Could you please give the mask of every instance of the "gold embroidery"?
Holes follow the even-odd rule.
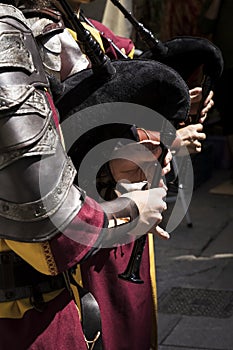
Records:
[[[51,275],[57,275],[58,273],[57,267],[53,257],[53,255],[51,251],[50,245],[48,241],[42,243],[42,247],[44,251],[45,256],[48,267]]]

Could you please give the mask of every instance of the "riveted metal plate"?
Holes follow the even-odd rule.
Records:
[[[158,310],[160,313],[171,314],[176,314],[192,316],[200,316],[218,318],[225,318],[229,317],[233,315],[233,291],[212,290],[208,289],[182,288],[175,287],[167,292],[163,293],[159,299],[158,304]]]

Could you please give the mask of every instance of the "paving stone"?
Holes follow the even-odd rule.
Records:
[[[226,172],[214,172],[214,177],[194,191],[190,209],[190,214],[194,224],[192,228],[188,228],[185,219],[171,235],[171,239],[167,241],[157,239],[155,243],[156,256],[157,276],[158,304],[162,295],[174,287],[180,288],[213,289],[221,291],[233,291],[233,280],[232,276],[233,264],[233,197],[209,194],[209,189],[225,180]],[[233,350],[233,316],[224,319],[216,317],[190,316],[175,314],[165,314],[159,313],[159,323],[158,327],[159,337],[159,350]]]
[[[159,345],[158,350],[184,350],[184,348],[173,346],[160,346]],[[211,350],[213,349],[202,348],[186,347],[185,346],[185,350]]]
[[[193,316],[198,316],[218,318],[228,318],[233,316],[233,291],[226,290],[222,290],[194,288],[173,287],[162,295],[159,299],[158,308],[158,312],[165,314],[169,314]]]
[[[193,349],[202,349],[200,348],[215,350],[233,350],[233,337],[232,333],[233,325],[233,319],[231,318],[226,321],[222,319],[199,317],[186,317],[184,316],[181,320],[176,326],[171,334],[165,339],[161,345],[181,347],[181,349],[188,349],[189,347]]]

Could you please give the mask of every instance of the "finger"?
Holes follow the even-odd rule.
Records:
[[[197,96],[192,96],[191,99],[191,104],[196,104],[200,102],[201,100],[201,95],[195,95]]]
[[[169,149],[166,156],[164,160],[164,165],[166,165],[171,162],[172,158],[172,154],[170,150],[171,149]]]
[[[194,88],[189,90],[189,94],[191,98],[193,96],[200,95],[202,92],[202,88],[200,87],[196,87]]]
[[[190,144],[188,147],[189,151],[189,153],[197,153],[201,152],[202,146],[202,144],[196,140],[191,143]]]
[[[194,130],[199,132],[203,130],[203,125],[200,123],[196,123],[198,124],[194,124],[193,127],[193,128],[196,129]]]
[[[214,105],[214,101],[213,100],[209,101],[209,103],[202,109],[201,113],[202,115],[207,113]]]
[[[202,117],[199,119],[199,123],[203,124],[207,117],[207,113],[204,113]]]
[[[197,152],[195,153],[200,153],[202,151],[202,147],[196,147],[195,151]]]
[[[200,147],[202,146],[200,142],[198,140],[194,140],[196,141],[193,141],[193,146],[194,144],[195,148]]]
[[[190,139],[191,142],[195,142],[197,140],[205,140],[206,138],[206,134],[204,133],[198,133],[195,135],[196,136]]]
[[[165,189],[166,192],[168,189],[164,182],[165,181],[161,178],[159,183],[159,187],[161,187]]]
[[[154,233],[160,238],[167,240],[171,237],[170,236],[168,232],[163,229],[159,226],[157,226],[152,229],[154,229]]]
[[[163,211],[166,211],[167,209],[167,204],[164,200],[163,202]]]
[[[170,172],[171,171],[171,167],[170,163],[166,165],[162,170],[162,176],[163,176]]]
[[[204,103],[204,105],[207,105],[210,100],[212,100],[213,96],[214,96],[214,92],[211,90],[209,93],[209,94],[206,99]]]
[[[160,187],[159,187],[149,190],[152,191],[153,195],[161,198],[161,199],[165,197],[167,193],[165,189],[166,188]]]

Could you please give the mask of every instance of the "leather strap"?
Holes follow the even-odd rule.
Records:
[[[79,294],[81,306],[82,322],[83,333],[84,333],[87,346],[89,350],[103,350],[102,339],[102,329],[100,311],[99,306],[96,300],[93,295],[78,284],[74,279],[70,272],[70,282],[77,287]]]

